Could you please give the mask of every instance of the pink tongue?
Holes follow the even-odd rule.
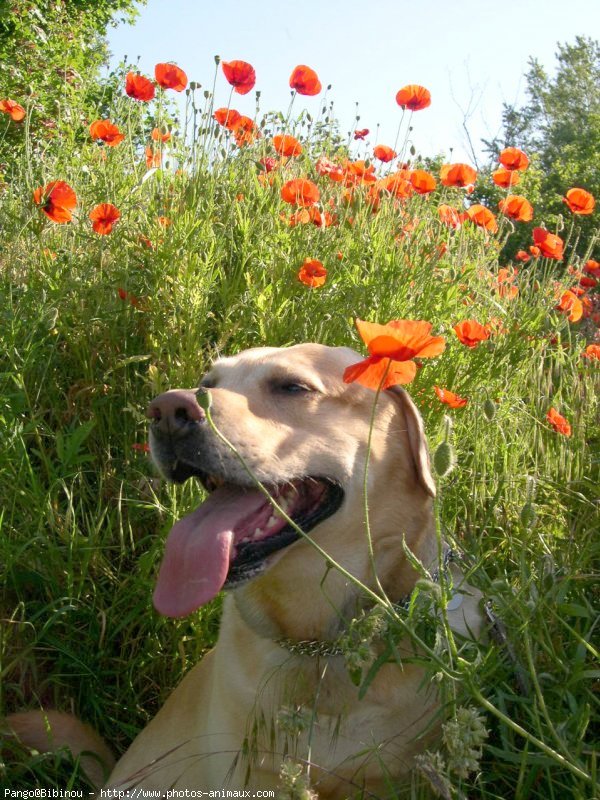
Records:
[[[165,555],[159,571],[158,579],[153,598],[155,608],[162,614],[173,617],[182,617],[188,615],[216,596],[225,582],[230,563],[235,531],[240,529],[247,518],[267,502],[263,494],[259,490],[244,491],[231,487],[223,486],[213,492],[199,508],[176,523],[167,537]]]

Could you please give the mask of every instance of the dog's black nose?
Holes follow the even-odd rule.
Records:
[[[176,435],[185,435],[193,427],[199,423],[203,423],[206,419],[205,411],[198,405],[195,391],[180,389],[174,389],[161,394],[152,400],[147,410],[147,416],[151,419],[154,432],[171,436]]]

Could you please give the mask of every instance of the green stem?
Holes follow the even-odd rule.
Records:
[[[532,744],[546,754],[554,761],[587,783],[593,783],[592,777],[580,767],[570,762],[566,758],[520,726],[484,697],[471,679],[469,679],[468,684],[469,690],[477,701],[487,710],[506,725],[506,726]]]

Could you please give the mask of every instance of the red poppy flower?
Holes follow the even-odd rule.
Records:
[[[508,147],[501,152],[499,158],[500,163],[508,170],[511,171],[517,170],[522,171],[526,170],[529,164],[529,159],[523,151],[515,147]]]
[[[157,127],[154,127],[151,133],[152,140],[157,142],[164,143],[168,142],[171,138],[171,133],[168,131],[163,132],[162,130]]]
[[[364,140],[369,133],[369,129],[364,128],[366,129],[355,130],[354,133],[354,140]]]
[[[107,235],[111,233],[114,225],[120,218],[120,212],[112,203],[103,203],[98,205],[90,212],[89,217],[93,224],[93,230],[100,235]]]
[[[250,117],[242,115],[232,129],[233,131],[235,141],[239,148],[251,144],[260,134],[256,125]]]
[[[318,187],[312,182],[306,179],[293,179],[284,184],[281,190],[281,196],[284,201],[293,205],[304,207],[313,205],[319,201],[320,197],[320,193]]]
[[[541,255],[541,248],[535,245],[531,245],[529,248],[529,252],[530,252],[532,257],[537,258]]]
[[[236,110],[229,108],[218,108],[213,114],[214,119],[218,122],[218,124],[230,130],[234,130],[241,120],[242,115]]]
[[[322,86],[315,71],[304,65],[297,65],[290,76],[289,83],[290,87],[299,94],[309,96],[314,96],[320,93]]]
[[[509,195],[498,203],[499,210],[506,216],[516,221],[527,222],[532,220],[533,216],[533,207],[524,197],[517,195]]]
[[[417,193],[422,195],[434,191],[437,185],[435,178],[428,172],[424,170],[413,170],[410,175],[410,182]]]
[[[150,452],[150,447],[148,443],[133,443],[131,447],[132,447],[133,450],[137,452],[148,453]]]
[[[589,215],[593,213],[595,206],[595,199],[593,195],[585,190],[580,188],[572,188],[567,191],[564,201],[568,206],[571,212],[578,215]]]
[[[257,162],[261,166],[264,173],[269,173],[276,169],[278,165],[277,159],[270,157],[264,157]]]
[[[492,173],[492,179],[495,184],[503,188],[508,188],[517,185],[520,181],[520,175],[518,171],[514,170],[509,170],[504,167],[500,167]]]
[[[230,62],[222,62],[222,68],[226,79],[230,85],[234,87],[234,91],[239,94],[245,95],[253,88],[256,82],[256,74],[254,68],[248,63],[242,60],[234,60]]]
[[[344,172],[343,168],[324,156],[320,156],[315,163],[315,169],[318,174],[322,176],[326,175],[331,179],[337,182],[341,181],[344,176]]]
[[[298,273],[298,279],[306,285],[312,288],[317,288],[321,286],[325,283],[327,275],[327,270],[319,260],[307,258],[304,262]]]
[[[474,204],[468,208],[466,212],[470,220],[477,225],[492,233],[497,232],[498,226],[494,214],[486,207],[480,204]]]
[[[146,165],[148,169],[157,168],[161,167],[162,158],[162,154],[160,150],[155,150],[150,146],[145,146],[145,155]]]
[[[54,181],[43,187],[38,187],[33,194],[33,199],[47,217],[56,223],[62,224],[71,221],[73,216],[72,213],[77,204],[77,199],[74,191],[65,181]]]
[[[600,362],[600,344],[595,344],[593,343],[588,345],[582,353],[582,357],[586,358],[590,360],[596,360]]]
[[[541,255],[548,258],[558,260],[563,260],[564,241],[558,236],[550,233],[546,230],[542,228],[534,228],[533,233],[533,238],[536,246],[539,248]]]
[[[583,269],[586,272],[590,274],[595,275],[597,272],[600,277],[600,262],[590,259],[584,264]]]
[[[461,322],[454,326],[453,328],[460,342],[469,348],[473,348],[477,346],[483,341],[489,339],[490,333],[489,326],[481,324],[475,320],[470,319]]]
[[[440,170],[440,177],[441,183],[445,186],[465,187],[474,184],[477,176],[476,170],[464,163],[458,163],[443,165]]]
[[[20,122],[25,118],[26,112],[23,106],[10,99],[7,98],[0,101],[0,112],[4,113],[10,116],[13,121]]]
[[[516,270],[512,273],[506,268],[499,269],[496,285],[496,289],[500,297],[507,299],[513,299],[518,295],[519,291],[518,287],[512,284],[516,276]]]
[[[108,120],[97,120],[91,123],[89,131],[91,138],[101,140],[109,146],[115,146],[125,139],[124,135],[117,126]]]
[[[432,324],[426,321],[394,320],[385,325],[371,323],[356,319],[355,324],[370,354],[368,358],[347,368],[343,376],[346,383],[357,382],[366,387],[376,390],[380,387],[386,389],[394,385],[412,382],[416,374],[417,366],[412,359],[416,357],[423,358],[433,357],[441,354],[445,348],[445,339],[431,336]]]
[[[129,72],[126,77],[125,91],[127,95],[138,101],[147,102],[152,100],[155,95],[155,88],[153,83],[147,78],[139,74]]]
[[[561,295],[559,303],[555,308],[566,316],[570,322],[577,322],[583,317],[583,304],[573,291],[567,290]]]
[[[441,388],[437,386],[434,386],[435,393],[441,402],[447,405],[451,408],[461,408],[467,405],[469,399],[460,397],[460,396],[446,389]]]
[[[411,196],[414,192],[414,188],[410,181],[410,173],[406,170],[400,170],[379,180],[372,188],[378,193],[385,192],[398,199],[403,199]]]
[[[392,161],[396,157],[396,153],[393,149],[388,146],[384,145],[377,145],[374,149],[373,153],[374,157],[381,161],[385,163]]]
[[[186,88],[188,80],[185,72],[179,67],[172,63],[160,63],[155,65],[155,78],[157,83],[164,89],[172,89],[178,92],[182,91]]]
[[[353,186],[358,184],[371,183],[375,183],[377,179],[375,175],[375,168],[373,164],[369,164],[364,160],[357,160],[355,161],[345,160],[343,165],[344,175],[344,181],[346,186]]]
[[[290,135],[277,135],[273,137],[273,144],[276,152],[285,157],[291,157],[300,155],[302,152],[302,147],[299,141],[294,137]]]
[[[554,429],[557,432],[568,437],[571,436],[572,431],[570,423],[557,411],[551,406],[546,415],[546,419]]]
[[[324,228],[332,226],[337,221],[331,213],[327,211],[322,212],[316,207],[313,206],[308,208],[304,208],[297,212],[296,215],[302,215],[301,222],[310,222],[319,227]]]
[[[328,212],[320,212],[317,207],[312,206],[308,208],[302,208],[295,212],[288,219],[282,213],[280,217],[283,221],[288,223],[292,228],[299,224],[305,224],[312,223],[318,227],[329,227],[336,222],[335,218]]]
[[[527,252],[523,250],[519,250],[516,254],[514,259],[523,263],[527,263],[531,258],[531,257]]]
[[[408,108],[411,111],[417,111],[427,108],[431,103],[431,94],[427,89],[419,85],[412,84],[404,87],[397,92],[396,97],[396,103],[404,109]]]
[[[438,209],[438,214],[440,221],[450,228],[456,229],[460,227],[461,223],[459,213],[457,209],[446,204],[441,204]]]
[[[593,288],[597,286],[598,282],[594,277],[588,276],[582,274],[579,280],[580,286],[587,288]]]

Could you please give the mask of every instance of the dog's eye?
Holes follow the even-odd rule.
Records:
[[[300,382],[291,381],[278,381],[273,384],[273,390],[278,393],[289,395],[297,395],[309,393],[313,391],[312,387]]]

